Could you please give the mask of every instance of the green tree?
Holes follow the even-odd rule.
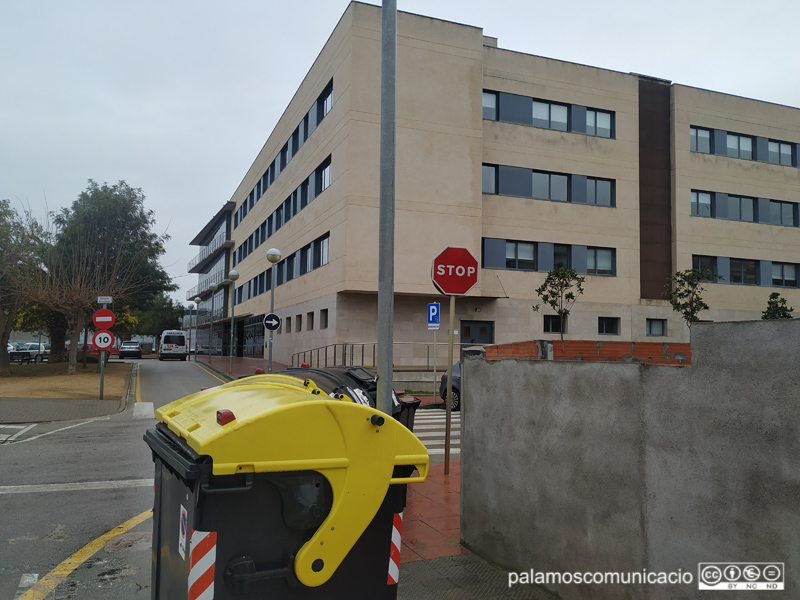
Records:
[[[583,285],[586,277],[579,275],[575,269],[559,268],[549,272],[543,284],[535,291],[545,304],[551,307],[560,318],[560,333],[563,353],[563,345],[564,331],[566,327],[566,321],[572,306],[580,295],[584,293]],[[533,308],[537,312],[540,306],[536,304]]]
[[[669,300],[673,310],[680,313],[690,330],[690,339],[692,324],[699,321],[698,315],[701,311],[710,309],[701,296],[705,289],[702,283],[713,282],[723,277],[707,269],[690,269],[684,271],[680,271],[669,277],[667,285],[661,295]]]
[[[169,236],[154,233],[152,229],[155,224],[154,212],[144,208],[145,197],[140,189],[133,188],[123,181],[113,186],[99,184],[90,180],[87,188],[69,208],[65,208],[53,216],[54,227],[48,234],[48,242],[41,254],[41,268],[25,281],[24,293],[28,299],[63,315],[70,334],[70,374],[74,373],[80,332],[97,308],[96,300],[99,295],[112,296],[116,305],[144,303],[155,294],[176,289],[157,260],[165,252],[164,245]]]
[[[16,324],[19,312],[24,308],[26,298],[21,292],[21,286],[29,274],[37,269],[37,253],[41,231],[39,225],[27,213],[23,219],[12,207],[9,200],[0,200],[0,368],[8,368],[9,358],[6,348],[10,335]]]
[[[133,315],[137,320],[136,332],[145,335],[159,336],[162,331],[170,329],[181,329],[181,319],[184,314],[184,307],[180,304],[175,302],[167,294],[160,294],[152,297],[141,309],[133,311]]]
[[[766,310],[762,314],[762,319],[767,320],[789,319],[793,318],[792,313],[794,309],[787,306],[787,300],[781,296],[777,291],[770,294]]]

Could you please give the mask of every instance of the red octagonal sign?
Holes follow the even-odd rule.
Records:
[[[432,267],[432,281],[440,292],[447,295],[464,295],[475,286],[478,280],[478,262],[472,254],[466,248],[456,247],[449,247],[444,250],[434,259]]]

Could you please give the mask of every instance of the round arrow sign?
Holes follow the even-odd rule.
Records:
[[[279,316],[273,313],[270,313],[265,316],[264,321],[264,325],[267,330],[274,331],[278,329],[281,325],[281,320]]]
[[[94,334],[92,342],[95,348],[99,350],[107,350],[111,348],[114,342],[114,335],[110,331],[104,330],[100,330]]]

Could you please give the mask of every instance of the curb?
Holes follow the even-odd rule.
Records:
[[[136,375],[138,374],[139,364],[137,363],[132,363],[121,399],[120,400],[120,404],[118,410],[114,414],[118,414],[128,410],[132,397],[135,399],[136,387]]]
[[[234,378],[226,372],[221,371],[215,367],[208,363],[204,363],[201,361],[198,365],[202,365],[203,368],[207,369],[215,374],[221,378],[225,379],[226,383],[234,380]]]

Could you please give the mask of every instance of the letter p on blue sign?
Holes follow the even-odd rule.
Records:
[[[437,301],[437,303],[428,303],[428,324],[436,324],[440,323],[440,305]]]

